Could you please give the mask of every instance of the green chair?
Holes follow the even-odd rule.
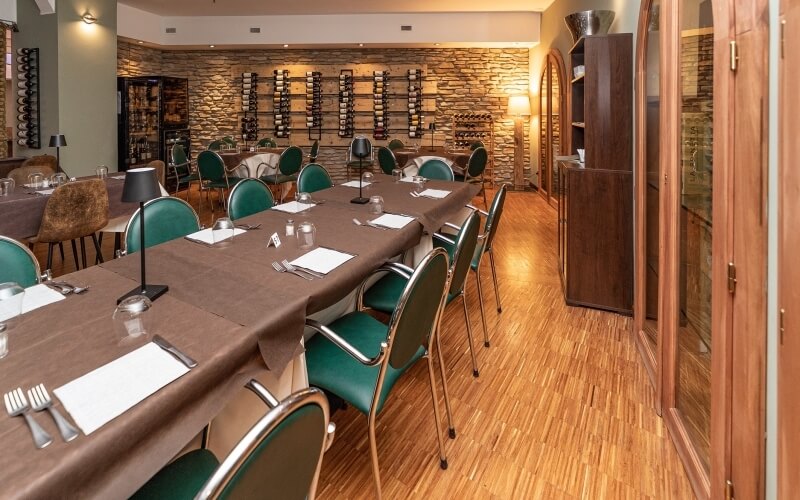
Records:
[[[225,145],[225,143],[221,140],[215,140],[210,143],[207,148],[208,151],[220,151]],[[199,157],[198,155],[198,159],[199,161]]]
[[[277,147],[277,145],[274,139],[272,138],[263,138],[257,142],[257,148],[273,148]]]
[[[478,141],[474,141],[470,146],[470,150],[474,150],[480,147],[485,149],[485,147],[486,147],[484,142],[480,140],[476,140]]]
[[[145,244],[147,248],[191,234],[200,230],[200,223],[197,215],[192,207],[182,199],[173,197],[161,197],[145,203],[144,208],[144,214],[146,218],[145,231]],[[125,253],[129,254],[140,251],[141,224],[140,219],[140,210],[137,210],[130,219],[125,230],[124,240],[125,244]]]
[[[342,398],[368,417],[368,429],[373,475],[377,498],[381,498],[381,485],[376,442],[376,418],[397,381],[419,358],[426,357],[433,405],[441,469],[447,469],[447,463],[441,430],[432,356],[434,340],[437,344],[436,327],[440,317],[448,279],[448,261],[446,251],[434,248],[413,271],[398,264],[388,264],[375,272],[389,272],[401,275],[407,282],[387,325],[359,310],[349,313],[326,326],[312,320],[306,320],[306,325],[319,333],[306,342],[306,359],[310,385],[320,387]],[[448,402],[447,406],[451,437],[455,436]],[[444,379],[442,356],[439,349],[440,372]],[[445,386],[445,400],[448,401]]]
[[[468,160],[466,172],[466,175],[455,175],[455,181],[467,182],[480,185],[484,201],[484,206],[488,207],[486,196],[484,172],[488,162],[488,154],[486,149],[482,147],[478,147],[473,150]]]
[[[274,204],[274,200],[269,187],[260,180],[248,178],[240,180],[230,191],[228,201],[228,216],[233,220],[241,219],[250,215],[270,209]]]
[[[385,147],[380,147],[378,150],[378,162],[381,169],[384,173],[388,175],[392,175],[393,170],[399,168],[396,158],[391,148]]]
[[[420,166],[418,174],[419,175],[428,179],[448,181],[454,181],[454,174],[452,168],[446,163],[439,159],[433,158],[426,161]]]
[[[474,254],[471,265],[471,270],[476,273],[476,281],[480,307],[481,317],[485,336],[484,341],[485,348],[490,346],[484,310],[482,286],[480,276],[480,269],[484,253],[488,254],[490,262],[492,275],[494,286],[498,313],[502,312],[497,278],[494,259],[493,241],[497,233],[497,231],[503,210],[508,184],[502,184],[499,188],[494,197],[488,213],[470,205],[466,207],[476,210],[486,218],[483,234],[479,237],[479,241]]]
[[[297,181],[297,174],[302,165],[303,159],[303,152],[298,146],[290,146],[281,153],[278,164],[278,168],[275,174],[270,175],[266,174],[262,175],[260,179],[269,185],[280,186],[286,183],[291,183]],[[281,201],[283,201],[283,192],[281,189]]]
[[[290,500],[313,499],[324,453],[332,442],[335,425],[329,422],[328,402],[323,392],[312,388],[299,391],[280,402],[257,381],[252,380],[245,386],[252,391],[269,407],[269,411],[256,422],[221,463],[208,449],[199,449],[185,454],[162,469],[130,498],[138,500],[155,499],[185,500],[270,498]]]
[[[314,163],[308,163],[300,172],[297,181],[297,191],[300,192],[312,193],[333,187],[333,183],[329,174],[325,168],[318,164]]]
[[[206,191],[207,199],[211,205],[213,215],[214,213],[214,206],[213,201],[209,199],[208,193],[213,190],[219,191],[219,200],[225,200],[222,193],[225,189],[229,191],[231,187],[241,181],[241,177],[229,176],[222,157],[216,151],[202,151],[198,156],[198,171],[200,179],[200,186],[201,190]],[[202,196],[200,202],[200,209],[202,213]]]
[[[347,180],[349,181],[351,177],[351,168],[360,171],[360,169],[371,170],[374,160],[374,149],[371,142],[368,138],[369,144],[369,157],[360,159],[353,156],[352,151],[353,141],[364,136],[358,136],[353,139],[348,148],[346,164],[346,172]]]
[[[224,143],[229,147],[235,147],[237,143],[236,142],[231,136],[225,136],[220,140]]]
[[[308,159],[308,163],[316,163],[319,153],[319,140],[315,140],[312,144],[309,154],[307,158]]]
[[[0,283],[14,282],[25,288],[35,285],[41,282],[42,277],[39,263],[37,259],[31,251],[23,244],[11,238],[0,235]]]
[[[174,144],[171,150],[171,162],[168,167],[170,172],[176,181],[175,196],[177,196],[181,185],[187,185],[187,202],[189,199],[189,194],[192,183],[199,183],[199,177],[196,171],[196,163],[189,159],[186,152],[181,144]]]
[[[402,140],[398,139],[392,139],[388,144],[388,148],[393,151],[399,149],[403,149],[405,146]]]
[[[449,304],[458,298],[462,300],[473,367],[473,377],[479,377],[479,371],[474,346],[472,331],[467,309],[466,290],[466,279],[478,240],[480,216],[473,210],[461,227],[450,224],[446,225],[459,231],[454,240],[444,235],[437,233],[433,235],[434,245],[445,249],[451,262],[449,291],[445,304]],[[407,280],[395,274],[387,274],[375,283],[364,294],[360,305],[386,313],[390,313],[395,309]]]

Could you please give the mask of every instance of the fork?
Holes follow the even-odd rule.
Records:
[[[62,415],[57,409],[53,407],[53,401],[43,384],[40,384],[28,390],[28,397],[31,402],[32,409],[37,412],[47,409],[50,413],[55,422],[64,441],[68,442],[78,437],[79,433]]]
[[[275,260],[272,265],[275,270],[281,273],[290,273],[307,280],[313,280],[313,278],[300,273],[296,271],[290,271],[283,267],[282,267],[280,263]]]
[[[380,226],[370,222],[371,221],[367,221],[363,223],[358,219],[353,217],[353,221],[356,225],[361,226],[366,226],[377,229],[382,230],[386,230],[388,229],[381,226]]]
[[[45,447],[52,443],[53,439],[33,418],[28,412],[30,407],[21,388],[15,390],[4,394],[5,406],[10,417],[20,416],[24,417],[31,431],[36,447],[40,449]]]
[[[285,258],[282,262],[283,266],[289,271],[297,271],[302,272],[316,278],[324,278],[324,275],[304,268],[298,268],[293,265]]]

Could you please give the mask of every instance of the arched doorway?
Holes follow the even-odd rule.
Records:
[[[539,153],[539,192],[552,206],[557,207],[558,199],[558,186],[557,157],[565,153],[567,141],[562,129],[566,104],[564,87],[565,71],[563,58],[558,50],[552,49],[548,55],[541,75],[540,82]]]

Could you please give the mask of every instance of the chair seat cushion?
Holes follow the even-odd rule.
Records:
[[[199,181],[199,177],[197,173],[192,173],[187,175],[183,175],[179,177],[178,182],[182,184],[184,183],[193,182]]]
[[[208,181],[204,184],[206,188],[219,189],[226,189],[230,186],[231,188],[239,182],[240,182],[244,179],[238,177],[228,176],[228,182],[222,181]]]
[[[369,288],[363,295],[363,301],[364,305],[372,309],[386,313],[391,314],[395,309],[399,299],[407,283],[406,279],[392,272],[386,274]]]
[[[193,499],[219,465],[217,458],[209,450],[201,449],[187,453],[165,467],[160,471],[135,493],[131,498],[136,500],[153,499],[163,499],[168,498],[172,500]]]
[[[295,182],[297,178],[297,174],[289,175],[277,174],[279,175],[262,175],[260,178],[262,181],[268,184],[281,184],[286,183]]]
[[[359,162],[360,161],[356,160],[355,161],[351,161],[347,162],[347,167],[352,168],[359,168]],[[370,160],[362,160],[361,165],[361,167],[366,168],[370,168],[373,164],[374,163]]]
[[[361,364],[322,335],[318,333],[306,343],[306,361],[310,385],[323,388],[347,401],[364,414],[369,413],[380,366],[369,367]],[[352,312],[333,322],[329,327],[366,356],[373,357],[380,352],[380,343],[386,340],[388,327],[368,314],[361,312]],[[404,371],[424,355],[425,349],[421,346],[407,365],[398,370],[388,365],[377,409],[380,413],[386,397]]]

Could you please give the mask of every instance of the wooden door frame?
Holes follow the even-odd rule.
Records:
[[[568,139],[564,125],[567,105],[566,88],[570,87],[566,79],[565,63],[563,57],[558,49],[552,48],[545,58],[540,76],[540,83],[552,64],[556,67],[559,84],[559,110],[558,114],[561,138],[559,145],[559,155],[565,154]],[[552,104],[553,100],[552,89],[549,83],[551,79],[547,79],[546,90],[540,86],[540,100],[544,91],[548,102],[548,116],[546,124],[539,123],[545,126],[546,132],[545,170],[543,173],[540,165],[540,175],[546,175],[548,189],[546,194],[539,189],[540,194],[547,200],[550,205],[556,208],[558,201],[558,193],[553,193],[553,161],[551,148],[552,138],[552,128],[549,117],[552,116]],[[541,104],[540,106],[540,121],[541,123]]]

